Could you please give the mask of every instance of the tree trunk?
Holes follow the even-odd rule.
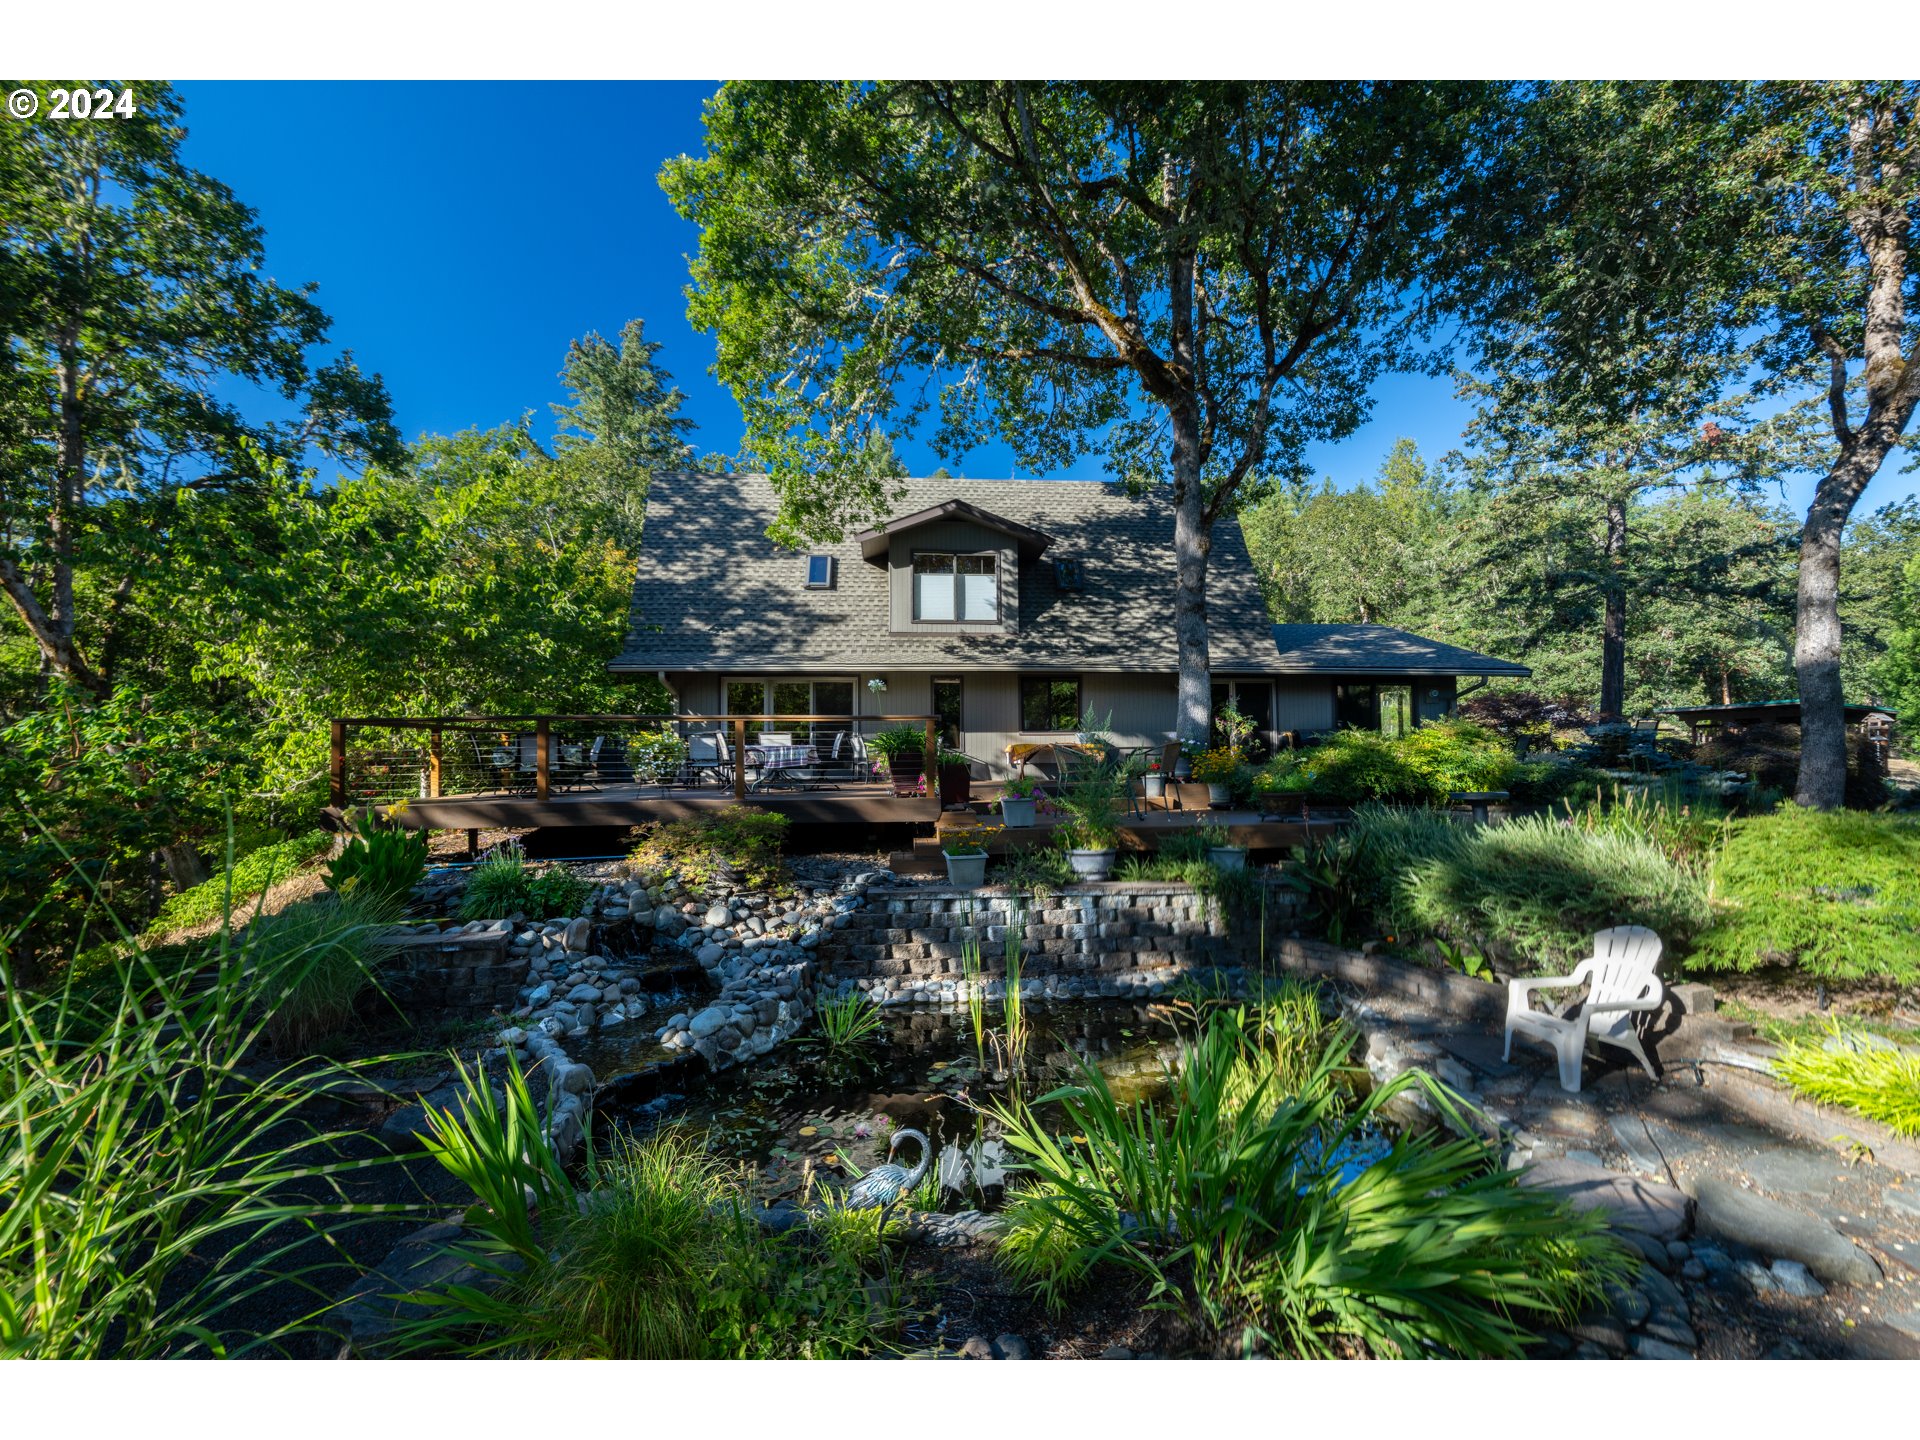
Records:
[[[1820,482],[1803,528],[1798,569],[1795,664],[1801,714],[1801,752],[1796,801],[1805,806],[1831,810],[1844,802],[1847,768],[1844,704],[1841,673],[1842,626],[1837,612],[1842,534],[1858,499],[1879,468],[1898,433],[1882,416],[1879,424],[1870,421]]]
[[[1619,719],[1624,713],[1626,631],[1625,551],[1627,540],[1627,506],[1624,498],[1616,496],[1608,500],[1606,518],[1603,625],[1599,711],[1604,719]]]
[[[1206,584],[1212,532],[1206,521],[1204,488],[1196,452],[1178,438],[1185,427],[1175,422],[1174,539],[1176,566],[1174,625],[1179,670],[1175,735],[1184,742],[1203,745],[1208,741],[1211,719],[1211,679]]]

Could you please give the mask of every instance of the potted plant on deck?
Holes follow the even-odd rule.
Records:
[[[1231,873],[1245,870],[1248,858],[1248,847],[1233,842],[1229,828],[1225,825],[1214,821],[1202,820],[1197,827],[1206,844],[1209,861],[1218,872]]]
[[[1078,879],[1101,882],[1109,877],[1117,851],[1120,824],[1115,777],[1107,767],[1099,767],[1079,779],[1057,798],[1065,817],[1055,832],[1067,849],[1068,859]]]
[[[1032,777],[1020,775],[1009,778],[1003,785],[999,805],[1004,825],[1008,827],[1027,828],[1035,826],[1037,805],[1035,793],[1039,782]]]
[[[939,800],[942,810],[971,806],[971,767],[976,762],[968,755],[941,744],[937,759],[937,777]]]
[[[1141,777],[1145,797],[1149,799],[1164,799],[1167,778],[1160,760],[1155,759],[1149,762]]]
[[[988,858],[987,849],[993,837],[1001,833],[1002,827],[994,826],[970,825],[946,830],[942,833],[941,842],[950,884],[957,887],[976,888],[984,885]]]
[[[1242,766],[1238,753],[1227,747],[1216,747],[1205,752],[1193,764],[1193,779],[1207,785],[1209,794],[1209,805],[1214,808],[1226,808],[1232,804],[1234,785]]]
[[[881,730],[872,735],[867,742],[870,753],[885,764],[891,778],[895,796],[912,795],[918,792],[926,764],[926,737],[924,731],[911,725],[901,725]]]

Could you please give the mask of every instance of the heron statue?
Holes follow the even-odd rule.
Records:
[[[923,1180],[928,1171],[932,1155],[931,1146],[925,1134],[913,1129],[900,1129],[892,1136],[888,1148],[889,1158],[904,1140],[913,1139],[919,1146],[918,1164],[910,1171],[890,1159],[863,1175],[846,1193],[843,1204],[847,1210],[880,1209],[877,1233],[883,1233],[890,1210]]]

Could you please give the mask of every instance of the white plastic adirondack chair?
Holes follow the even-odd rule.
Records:
[[[1505,1058],[1510,1058],[1515,1032],[1530,1034],[1551,1044],[1557,1053],[1561,1087],[1570,1093],[1581,1091],[1583,1053],[1589,1040],[1625,1049],[1637,1057],[1650,1078],[1658,1078],[1636,1030],[1636,1015],[1660,1008],[1665,990],[1655,971],[1663,949],[1661,940],[1650,928],[1622,925],[1595,934],[1593,957],[1576,966],[1571,975],[1510,980],[1505,1031]],[[1532,990],[1576,986],[1585,982],[1589,992],[1570,1019],[1531,1009]]]

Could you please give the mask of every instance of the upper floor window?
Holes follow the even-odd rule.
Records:
[[[972,555],[920,552],[913,556],[913,583],[914,619],[922,621],[990,622],[998,619],[996,556],[991,554]]]

